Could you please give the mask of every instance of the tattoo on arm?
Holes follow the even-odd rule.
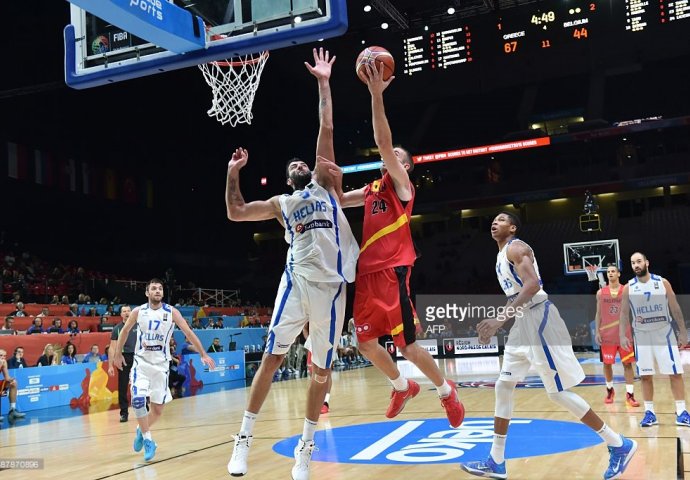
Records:
[[[239,189],[238,182],[237,178],[230,178],[228,181],[228,189],[229,197],[228,195],[230,205],[238,206],[246,204]]]

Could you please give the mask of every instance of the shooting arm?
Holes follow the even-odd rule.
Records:
[[[412,194],[409,177],[407,172],[394,153],[392,141],[392,135],[386,115],[382,92],[378,93],[372,93],[372,120],[374,132],[374,138],[385,166],[393,181],[397,193],[401,201],[408,201],[412,198]]]
[[[316,153],[317,157],[321,156],[335,163],[333,133],[334,128],[333,123],[333,114],[331,90],[328,78],[318,78],[319,102],[319,118],[320,126],[317,140]]]

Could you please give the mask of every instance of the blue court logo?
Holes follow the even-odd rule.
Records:
[[[339,463],[372,464],[412,464],[453,463],[487,459],[493,437],[493,418],[467,418],[458,429],[453,429],[445,419],[432,419],[382,422],[335,428],[316,432],[315,442],[319,448],[311,458],[316,461]],[[506,450],[506,457],[512,459],[559,453],[586,448],[602,443],[601,438],[584,424],[572,422],[525,418],[512,420]],[[276,453],[291,458],[300,434],[274,444],[273,449]]]
[[[496,379],[492,379],[490,380],[483,380],[464,382],[458,382],[458,386],[464,388],[495,388]],[[516,388],[545,388],[539,376],[529,376],[522,381],[517,383]],[[577,386],[601,386],[607,384],[604,375],[586,375],[585,379]],[[613,383],[618,384],[625,383],[625,377],[613,375]]]

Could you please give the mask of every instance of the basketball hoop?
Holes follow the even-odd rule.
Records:
[[[597,273],[598,271],[598,266],[596,265],[586,265],[585,267],[585,271],[587,275],[588,279],[588,281],[597,281],[598,279]]]
[[[255,95],[259,85],[261,75],[269,55],[268,51],[262,52],[199,65],[207,84],[211,87],[213,96],[212,107],[206,112],[210,117],[214,117],[222,124],[230,123],[233,127],[240,123],[250,124],[253,116],[251,111]]]

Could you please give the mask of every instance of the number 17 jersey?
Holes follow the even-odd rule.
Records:
[[[162,302],[161,307],[157,309],[152,309],[148,303],[140,306],[137,318],[138,330],[137,341],[135,351],[136,356],[151,364],[160,364],[169,362],[171,359],[169,344],[175,326],[172,317],[172,307]]]

